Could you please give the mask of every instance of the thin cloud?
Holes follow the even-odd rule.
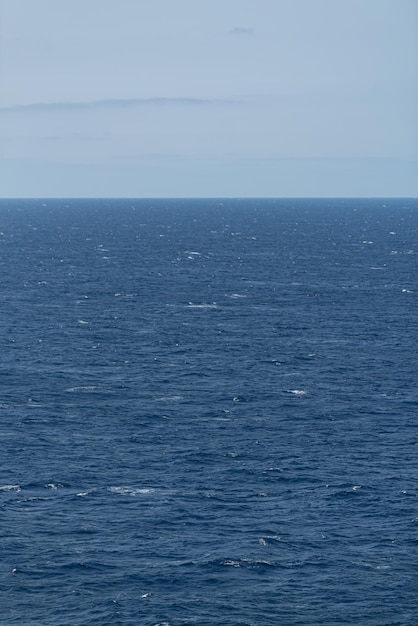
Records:
[[[18,141],[23,141],[26,143],[32,143],[41,141],[52,142],[73,141],[100,142],[107,141],[112,138],[110,134],[95,134],[73,133],[63,133],[65,134],[49,135],[40,135],[31,137],[26,134],[18,134],[1,137],[1,141],[12,143]]]
[[[253,28],[245,27],[235,27],[229,31],[229,34],[234,35],[253,35],[255,34],[255,30]]]
[[[27,111],[40,112],[89,110],[125,108],[132,108],[144,106],[183,106],[187,107],[235,104],[239,100],[217,98],[215,99],[180,97],[158,97],[154,98],[113,99],[104,99],[92,101],[66,102],[34,103],[0,107],[0,112],[14,112]]]

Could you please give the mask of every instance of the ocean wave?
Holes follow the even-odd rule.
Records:
[[[106,489],[111,493],[122,495],[128,495],[133,496],[149,494],[154,493],[156,490],[152,488],[137,488],[126,486],[111,486]]]

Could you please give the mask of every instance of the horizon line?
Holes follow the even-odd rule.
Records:
[[[0,201],[19,200],[31,200],[35,201],[56,200],[117,200],[140,201],[171,200],[236,200],[418,200],[418,196],[324,196],[319,196],[18,196],[0,197]]]

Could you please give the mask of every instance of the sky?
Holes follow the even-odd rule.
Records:
[[[418,0],[0,0],[0,197],[418,197]]]

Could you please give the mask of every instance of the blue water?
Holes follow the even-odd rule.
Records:
[[[416,625],[418,604],[418,388],[417,383],[418,201],[406,200],[3,200],[0,204],[0,366],[0,624],[26,626],[171,626]]]

